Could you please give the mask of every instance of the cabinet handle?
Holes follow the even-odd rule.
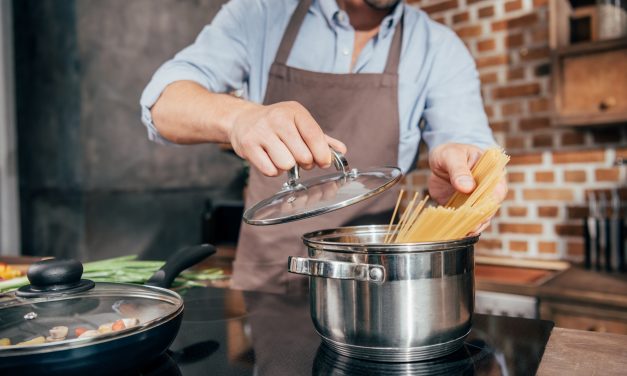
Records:
[[[602,111],[605,111],[615,106],[616,106],[617,102],[616,98],[612,96],[605,98],[601,101],[599,105],[599,109]]]

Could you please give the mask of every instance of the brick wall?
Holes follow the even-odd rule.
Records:
[[[489,229],[485,231],[477,248],[480,253],[535,258],[581,260],[583,249],[581,218],[587,214],[582,208],[587,191],[617,188],[627,180],[626,168],[614,166],[616,158],[627,158],[627,131],[624,126],[607,127],[561,128],[551,126],[551,80],[550,51],[548,45],[548,0],[410,0],[411,5],[420,7],[435,20],[448,26],[457,32],[475,58],[480,75],[485,109],[496,138],[512,157],[508,171],[510,193]],[[405,183],[409,189],[423,190],[425,186],[428,172],[424,167],[408,176]],[[422,153],[419,166],[426,167],[426,153]],[[627,200],[623,189],[623,200]]]

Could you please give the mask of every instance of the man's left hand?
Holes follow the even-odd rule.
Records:
[[[452,143],[448,143],[440,145],[431,151],[429,155],[429,162],[431,174],[428,180],[428,188],[430,196],[441,205],[445,205],[456,190],[466,194],[472,192],[476,187],[476,183],[472,177],[471,170],[483,153],[481,149],[472,145]],[[508,190],[506,180],[504,177],[496,187],[494,193],[494,199],[500,204],[505,198]],[[490,222],[490,218],[479,226],[471,235],[477,235],[486,228]]]

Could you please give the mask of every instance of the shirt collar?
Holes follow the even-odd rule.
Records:
[[[330,25],[334,28],[340,26],[348,26],[349,22],[346,13],[339,8],[336,0],[314,0],[317,4],[322,14]],[[381,23],[380,34],[384,39],[396,26],[401,18],[405,8],[404,0],[400,0],[391,13],[384,18]]]

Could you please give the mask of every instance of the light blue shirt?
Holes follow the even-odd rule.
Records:
[[[398,164],[405,172],[410,170],[422,136],[431,149],[443,143],[454,142],[473,144],[483,148],[495,144],[483,107],[478,76],[474,61],[462,42],[452,30],[428,18],[426,14],[417,8],[401,3],[383,20],[379,32],[362,50],[353,69],[352,73],[381,73],[384,68],[395,27],[404,11],[404,31],[399,72],[399,99],[400,131]],[[184,80],[194,81],[211,91],[221,93],[239,91],[245,99],[259,103],[263,102],[270,68],[289,20],[299,0],[232,0],[223,6],[210,25],[205,27],[194,42],[160,67],[141,96],[142,119],[148,130],[150,140],[166,143],[153,125],[150,110],[166,86],[175,81]],[[335,0],[314,0],[304,20],[287,62],[291,66],[311,71],[331,73],[350,73],[355,33],[345,12],[339,8]],[[425,129],[421,132],[419,125],[421,119],[425,119]]]

